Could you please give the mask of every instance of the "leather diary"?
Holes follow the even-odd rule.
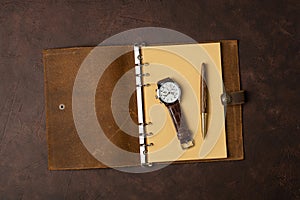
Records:
[[[243,159],[242,118],[242,108],[243,98],[241,98],[238,55],[238,42],[233,40],[196,44],[187,44],[155,46],[106,46],[53,49],[44,50],[43,55],[45,78],[46,125],[48,148],[48,165],[50,170],[100,168],[138,166],[142,164],[171,162],[176,163],[239,160]],[[183,92],[181,103],[183,112],[186,117],[188,125],[194,136],[195,146],[187,150],[181,150],[176,137],[176,133],[166,109],[155,96],[156,82],[165,77],[171,77],[180,83]],[[197,68],[202,61],[209,62],[214,69],[210,74],[216,74],[209,81],[211,119],[208,123],[212,124],[205,139],[201,138],[199,111],[199,82],[200,78]],[[217,76],[222,81],[215,81]],[[154,135],[146,135],[150,132]],[[200,53],[196,54],[198,48]]]

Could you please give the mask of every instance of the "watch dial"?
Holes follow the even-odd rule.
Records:
[[[161,100],[166,103],[172,103],[179,99],[180,95],[180,91],[181,92],[179,87],[176,83],[172,82],[164,82],[159,89],[158,93]]]

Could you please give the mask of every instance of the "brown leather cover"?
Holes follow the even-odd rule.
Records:
[[[107,167],[96,159],[90,154],[82,143],[76,131],[72,111],[72,95],[73,87],[76,76],[81,64],[85,58],[91,51],[94,47],[80,47],[78,48],[54,49],[44,50],[43,54],[45,73],[46,124],[48,145],[48,166],[50,170],[76,169],[99,168],[105,168]],[[134,67],[133,52],[130,52],[121,56],[117,59],[105,70],[104,74],[98,82],[95,99],[96,112],[99,124],[102,126],[107,137],[114,144],[126,151],[139,153],[138,130],[136,130],[136,137],[128,135],[122,131],[114,120],[111,108],[111,97],[115,85],[120,78]],[[226,119],[226,126],[228,157],[224,159],[217,160],[239,160],[243,159],[242,119],[242,109],[241,105],[227,106]],[[226,40],[221,42],[223,77],[227,93],[228,92],[240,91],[240,84],[238,56],[238,44],[236,40]],[[123,155],[115,155],[104,148],[102,154],[112,160],[114,160],[114,167],[133,166],[139,165],[139,156],[130,160],[120,159]],[[129,104],[129,108],[125,108],[128,112],[133,120],[137,123],[137,110],[135,93],[133,94]],[[65,105],[65,110],[60,110],[58,106],[63,102]],[[214,160],[198,160],[193,162],[208,162]],[[134,75],[132,80],[134,83]]]
[[[243,145],[242,126],[242,105],[235,105],[233,106],[228,106],[226,110],[226,129],[228,156],[225,160],[242,160],[244,157]],[[226,40],[221,42],[221,50],[223,75],[223,79],[226,91],[227,92],[241,91],[240,84],[239,59],[238,54],[238,41],[234,40]]]

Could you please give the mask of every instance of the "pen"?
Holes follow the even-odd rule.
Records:
[[[208,109],[208,91],[206,81],[207,81],[206,64],[204,63],[202,63],[201,70],[201,80],[200,82],[201,92],[200,96],[201,100],[201,116],[202,132],[203,140],[206,136],[207,132],[207,127]]]

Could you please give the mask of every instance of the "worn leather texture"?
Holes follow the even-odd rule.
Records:
[[[299,99],[299,46],[299,15],[300,9],[299,0],[246,1],[242,0],[219,1],[196,0],[182,1],[162,0],[140,1],[109,0],[90,1],[45,1],[1,0],[0,6],[0,117],[0,199],[50,199],[94,200],[105,199],[202,199],[206,200],[223,199],[259,200],[264,199],[300,199],[299,167],[300,163],[299,142],[300,138]],[[247,91],[247,103],[243,105],[243,131],[245,159],[237,162],[218,162],[171,165],[158,171],[142,174],[123,173],[114,169],[76,170],[48,171],[48,152],[46,138],[46,121],[44,91],[44,74],[42,56],[43,49],[79,46],[95,46],[107,38],[128,29],[148,26],[172,29],[188,35],[197,41],[227,39],[239,39],[239,54],[241,86]]]
[[[231,105],[244,104],[245,102],[245,91],[243,90],[239,91],[238,91],[227,93],[226,93],[223,95],[227,98],[225,99],[223,99],[224,105],[230,106]]]
[[[84,59],[86,58],[93,48],[89,47],[74,48],[47,50],[43,52],[44,58],[45,76],[46,119],[48,150],[48,161],[49,169],[75,169],[98,168],[105,168],[106,166],[93,157],[87,150],[83,144],[76,130],[72,109],[72,98],[73,86],[78,72]],[[114,87],[118,80],[130,69],[134,68],[133,51],[120,57],[107,67],[97,84],[95,100],[96,113],[98,121],[108,139],[115,145],[127,151],[138,153],[139,149],[138,136],[138,129],[134,130],[137,137],[130,136],[122,131],[120,129],[114,120],[111,108],[111,100]],[[115,164],[110,166],[118,166],[139,165],[139,160],[138,154],[135,160],[122,159],[122,155],[117,155],[113,156],[111,149],[107,148],[102,153]],[[130,107],[127,111],[137,124],[137,108],[135,98],[131,98]],[[63,102],[66,108],[62,111],[58,106]],[[134,75],[133,73],[130,81],[134,83]],[[99,142],[99,148],[106,144]],[[91,143],[95,138],[90,138]],[[108,48],[108,50],[113,51],[113,49]],[[122,101],[122,98],[117,101]]]
[[[75,79],[84,60],[92,50],[92,47],[53,49],[43,51],[45,72],[45,88],[48,152],[48,164],[50,170],[75,169],[100,168],[106,168],[106,165],[94,158],[81,140],[76,129],[72,111],[72,95]],[[122,159],[122,154],[114,154],[110,148],[103,148],[99,149],[105,158],[111,161],[110,167],[116,167],[135,166],[139,165],[139,156],[138,129],[132,131],[136,131],[136,137],[126,134],[116,123],[112,111],[111,99],[115,85],[124,74],[134,67],[133,51],[123,55],[109,65],[105,70],[98,83],[95,97],[96,101],[95,107],[99,123],[108,139],[115,145],[127,151],[137,153],[135,158],[131,159]],[[243,159],[242,120],[241,109],[241,104],[233,107],[228,107],[226,113],[226,128],[228,152],[228,157],[224,159],[205,160],[207,161],[226,160],[238,160]],[[233,91],[240,90],[239,70],[238,61],[238,44],[236,40],[221,41],[223,75],[225,87],[227,91]],[[137,124],[137,108],[135,98],[130,98],[132,102],[125,109]],[[67,106],[63,111],[58,108],[62,101]],[[134,73],[131,77],[126,85],[130,85],[130,82],[134,82]],[[186,135],[179,137],[181,142],[186,142]],[[113,48],[105,47],[109,51],[113,51]],[[175,116],[179,109],[171,109],[171,111],[175,110]],[[98,147],[106,145],[99,142]],[[200,162],[203,160],[195,160],[189,162]],[[116,101],[121,102],[125,99],[121,98]],[[179,134],[182,133],[183,129],[179,129]],[[91,142],[96,139],[90,138]]]

